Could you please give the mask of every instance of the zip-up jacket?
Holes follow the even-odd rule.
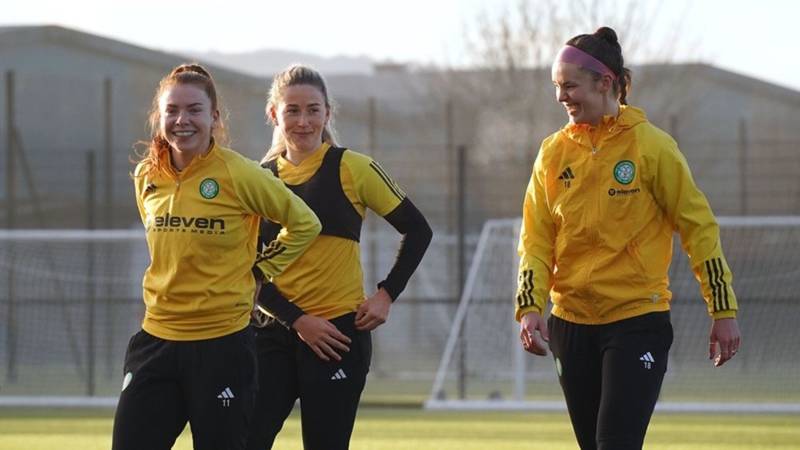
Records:
[[[580,124],[569,124],[543,141],[524,197],[523,218],[518,251],[520,256],[519,279],[516,301],[516,320],[529,311],[544,312],[548,295],[553,303],[552,314],[570,322],[585,324],[603,324],[658,311],[668,311],[672,294],[668,288],[668,271],[672,256],[673,230],[678,232],[710,314],[714,319],[735,317],[738,306],[732,287],[732,276],[722,251],[718,226],[706,198],[695,184],[685,159],[670,136],[650,123],[642,110],[622,105],[618,117],[607,117],[596,127]]]
[[[169,163],[167,151],[163,153],[165,171],[148,176],[143,175],[145,162],[138,164],[134,177],[137,205],[145,227],[151,262],[144,275],[143,286],[146,309],[142,328],[149,333],[167,340],[194,340],[214,338],[241,330],[248,325],[255,291],[255,280],[251,271],[261,216],[280,223],[285,227],[272,244],[272,251],[259,266],[268,281],[299,256],[318,234],[321,227],[316,215],[273,174],[235,152],[215,145],[205,154],[195,157],[185,169],[177,173]]]

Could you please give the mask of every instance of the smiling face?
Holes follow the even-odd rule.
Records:
[[[273,121],[280,129],[286,140],[287,148],[290,152],[311,153],[322,145],[322,134],[325,126],[330,117],[330,111],[326,104],[323,93],[316,87],[308,84],[299,84],[286,87],[283,91],[280,99],[277,104],[270,109],[270,114]]]
[[[213,130],[219,118],[219,112],[213,109],[211,102],[206,92],[201,87],[194,84],[179,83],[166,87],[159,99],[159,127],[160,133],[167,141],[174,150],[190,157],[201,154],[209,149]]]
[[[571,123],[577,123],[598,124],[607,110],[609,102],[614,101],[608,98],[611,85],[610,78],[604,77],[597,79],[589,72],[572,63],[558,62],[552,67],[552,79],[556,90],[557,100],[565,107]]]

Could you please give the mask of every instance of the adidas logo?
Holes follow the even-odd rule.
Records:
[[[571,183],[571,180],[575,179],[575,176],[572,171],[570,167],[567,167],[558,178],[559,180],[563,180],[565,188],[569,188]]]
[[[229,387],[226,387],[217,397],[217,398],[222,400],[222,407],[226,407],[230,406],[230,402],[234,397],[234,395]]]
[[[644,362],[643,363],[645,368],[647,369],[651,369],[652,365],[655,361],[655,360],[649,351],[645,353],[639,359]]]
[[[339,380],[346,379],[347,377],[343,370],[341,368],[329,379],[334,380]]]
[[[143,193],[142,192],[142,197],[146,197],[147,195],[152,193],[155,192],[156,188],[156,186],[155,184],[151,182],[152,183],[147,184]]]

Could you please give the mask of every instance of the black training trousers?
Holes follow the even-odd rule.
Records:
[[[348,448],[360,397],[364,387],[371,357],[371,336],[369,331],[355,330],[355,312],[330,320],[338,329],[352,340],[349,352],[341,353],[342,361],[324,362],[300,339],[294,330],[288,330],[275,320],[262,328],[256,328],[256,343],[259,368],[259,388],[247,445],[248,450],[261,450],[271,448],[276,437],[295,402],[299,397],[303,441],[305,450],[343,450]]]
[[[548,321],[550,344],[574,431],[581,449],[618,450],[641,449],[647,428],[658,397],[667,366],[668,351],[674,338],[668,312],[657,312],[602,325],[586,325],[571,323],[551,315]]]
[[[125,377],[114,421],[112,450],[169,450],[189,421],[196,450],[239,450],[244,448],[255,398],[257,374],[253,330],[249,327],[232,334],[212,339],[193,341],[169,341],[153,336],[142,330],[131,337],[126,354],[124,368]]]

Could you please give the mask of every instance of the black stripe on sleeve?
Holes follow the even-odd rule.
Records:
[[[533,270],[529,269],[522,271],[519,276],[519,285],[517,299],[518,306],[521,308],[534,305],[533,295]]]
[[[370,162],[370,166],[378,175],[392,192],[399,200],[403,200],[405,196],[391,179],[375,161]]]
[[[719,274],[715,260],[711,259],[705,261],[705,265],[708,277],[708,280],[712,295],[713,304],[713,308],[714,312],[722,310],[722,306],[720,301],[720,297],[718,279]]]
[[[533,292],[534,288],[533,275],[534,274],[533,270],[528,270],[526,276],[526,294],[528,297],[528,302],[529,306],[533,306],[535,304],[534,299]]]
[[[283,253],[287,249],[283,244],[276,240],[269,243],[266,247],[258,256],[256,260],[256,263],[266,260],[271,259]]]
[[[729,301],[727,284],[724,277],[725,275],[724,269],[721,258],[715,258],[715,262],[717,266],[719,271],[719,275],[718,282],[721,290],[720,297],[721,310],[730,310],[730,306]]]
[[[707,275],[709,286],[709,287],[711,291],[712,301],[715,297],[714,292],[714,288],[712,274],[710,266],[710,260],[706,260],[704,263]],[[716,304],[714,304],[714,309],[716,312]]]
[[[719,311],[719,303],[717,299],[717,288],[716,267],[711,263],[714,262],[710,259],[706,261],[706,271],[708,274],[708,284],[711,289],[711,298],[713,302],[714,311]]]

